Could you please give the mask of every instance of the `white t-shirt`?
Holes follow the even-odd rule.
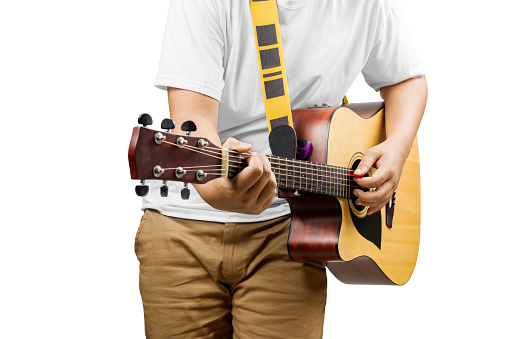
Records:
[[[396,0],[278,0],[279,19],[292,109],[306,108],[317,104],[340,105],[343,97],[358,74],[362,72],[367,83],[375,90],[424,74],[422,65],[401,18],[400,9]],[[219,100],[219,134],[222,141],[232,136],[252,144],[254,151],[270,154],[267,124],[264,108],[249,0],[171,0],[159,69],[155,84],[159,88],[173,87],[195,91]],[[180,193],[183,183],[171,183],[168,198],[162,198],[159,193],[160,181],[150,182],[150,192],[143,200],[143,208],[155,209],[166,215],[181,218],[222,222],[249,222],[266,220],[291,213],[285,200],[277,198],[271,206],[260,215],[247,215],[216,210],[203,201],[190,184],[191,196],[189,200],[181,200]]]

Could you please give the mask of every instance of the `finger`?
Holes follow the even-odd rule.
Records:
[[[373,167],[376,162],[380,158],[381,154],[374,149],[369,149],[364,156],[358,166],[354,173],[356,175],[366,175],[371,167]]]
[[[269,181],[274,189],[276,186],[276,181],[275,176],[271,169],[269,162],[265,155],[261,155],[254,152],[255,156],[259,156],[259,157],[263,164],[263,173],[256,183],[250,187],[249,192],[254,196],[258,197],[264,189]]]
[[[378,170],[370,177],[358,178],[354,178],[354,179],[361,187],[368,188],[377,188],[381,186],[390,179],[391,173],[383,168],[382,168]]]
[[[387,205],[385,204],[380,204],[382,205],[375,206],[371,206],[368,208],[367,215],[371,215],[379,211],[385,206]]]
[[[362,206],[372,206],[382,204],[386,204],[392,196],[394,189],[392,185],[387,184],[380,187],[374,191],[369,191],[365,192],[361,190],[357,189],[352,192],[360,201]]]
[[[381,204],[370,205],[365,203],[364,203],[358,199],[354,202],[356,205],[368,207],[367,214],[368,215],[370,215],[379,211],[385,206],[387,205],[383,203]]]
[[[269,181],[265,186],[259,196],[258,202],[262,203],[261,204],[261,211],[262,211],[269,207],[269,206],[273,201],[277,195],[277,187],[274,181]]]
[[[248,166],[239,173],[234,179],[238,188],[242,191],[246,191],[250,189],[263,177],[264,173],[263,161],[262,161],[257,153],[253,153],[248,157],[246,159]],[[266,178],[265,184],[267,180]]]
[[[240,153],[244,153],[248,151],[252,148],[252,145],[248,143],[244,142],[232,137],[230,137],[224,142],[223,147],[226,148],[236,150]]]

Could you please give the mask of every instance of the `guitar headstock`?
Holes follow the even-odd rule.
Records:
[[[144,180],[162,180],[164,188],[166,181],[179,181],[187,183],[201,184],[220,177],[232,177],[229,168],[229,150],[216,146],[206,138],[191,136],[189,132],[197,130],[193,122],[187,121],[184,125],[188,135],[179,135],[170,133],[169,129],[174,128],[174,123],[168,119],[163,120],[162,127],[168,131],[158,131],[147,128],[145,124],[152,121],[142,114],[138,120],[143,126],[134,127],[128,153],[129,164],[132,179],[141,180],[142,185],[136,187],[136,193],[141,196],[148,194],[148,187],[144,185]],[[166,197],[165,191],[162,187],[161,194]]]

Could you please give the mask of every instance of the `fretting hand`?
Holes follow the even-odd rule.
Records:
[[[195,185],[196,189],[201,196],[208,204],[217,209],[234,212],[249,214],[259,214],[265,210],[273,201],[277,193],[275,176],[271,170],[270,164],[266,155],[253,152],[246,159],[248,166],[244,169],[233,179],[224,178],[216,179],[202,185]],[[236,150],[240,153],[244,153],[250,150],[252,146],[233,138],[228,138],[222,147]]]

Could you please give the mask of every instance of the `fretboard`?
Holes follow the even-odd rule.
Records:
[[[351,175],[353,171],[349,168],[331,165],[315,163],[298,160],[291,160],[273,156],[268,157],[277,181],[278,187],[302,192],[306,192],[335,197],[349,199],[352,195],[352,190],[359,187],[353,179]],[[242,161],[230,166],[231,177],[240,172],[246,165],[245,159],[242,154]]]

